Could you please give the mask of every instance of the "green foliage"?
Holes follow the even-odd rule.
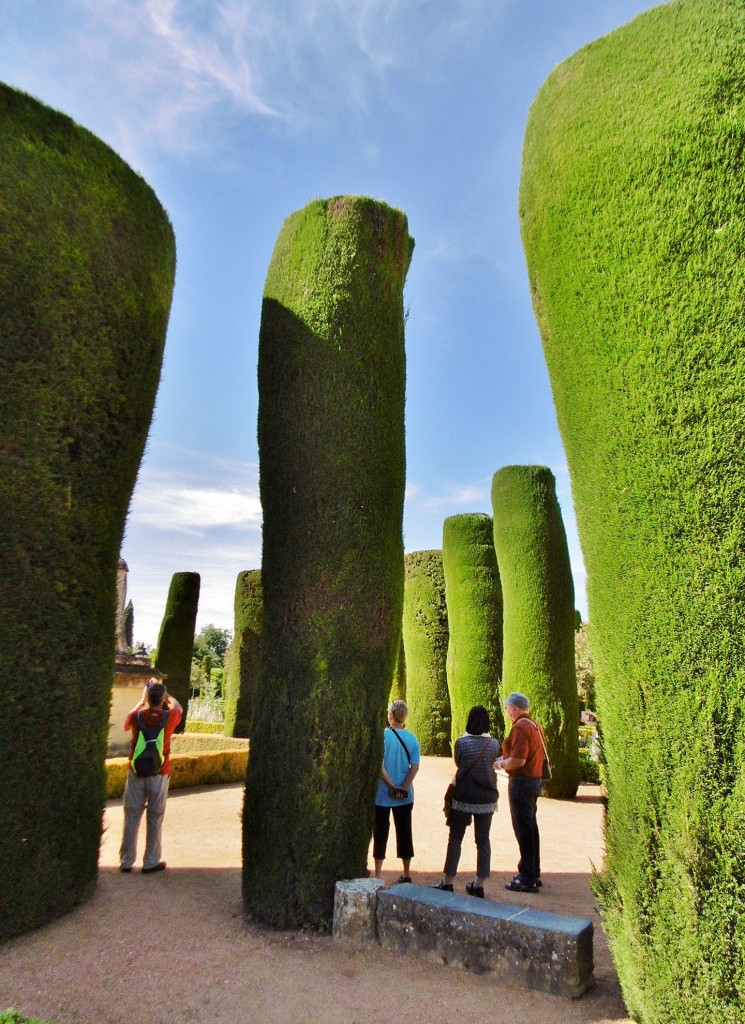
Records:
[[[455,515],[444,520],[442,554],[449,628],[449,640],[447,658],[447,674],[452,716],[452,742],[464,733],[469,710],[476,705],[483,705],[490,713],[493,735],[500,738],[504,735],[504,720],[500,690],[502,674],[502,592],[493,539],[492,517],[482,513]]]
[[[30,1018],[23,1016],[17,1011],[12,1008],[0,1013],[0,1024],[54,1024],[54,1022],[45,1022],[37,1018]]]
[[[584,749],[580,749],[579,754],[579,773],[580,781],[584,783],[601,784],[601,766],[599,762],[594,760],[588,750]]]
[[[224,730],[226,736],[246,737],[250,735],[251,695],[255,689],[260,665],[263,622],[263,599],[260,570],[249,570],[238,574],[234,600],[234,638],[226,658],[225,675],[225,721]]]
[[[0,727],[0,939],[28,930],[64,913],[91,893],[96,880],[105,786],[104,772],[114,653],[116,576],[126,514],[149,427],[160,371],[175,265],[174,235],[163,209],[146,183],[103,143],[65,117],[21,93],[0,84],[0,505],[2,512],[0,551],[0,685],[4,710]]]
[[[585,709],[596,710],[595,674],[588,634],[588,627],[586,623],[582,623],[575,631],[574,640],[575,662],[575,672],[578,694],[581,704]]]
[[[402,638],[407,669],[406,688],[409,713],[408,728],[417,736],[423,755],[449,756],[451,752],[450,743],[451,719],[447,677],[448,623],[442,553],[438,550],[411,552],[405,556],[405,576]]]
[[[180,572],[173,575],[169,589],[164,617],[161,624],[154,667],[165,675],[168,692],[179,701],[183,709],[183,716],[176,732],[184,732],[191,686],[192,653],[200,587],[200,574],[192,572]]]
[[[745,335],[745,226],[742,164],[745,145],[745,8],[739,0],[674,0],[580,51],[549,76],[531,111],[526,137],[520,203],[530,280],[571,476],[580,538],[587,570],[593,652],[607,772],[606,865],[597,887],[607,931],[629,1012],[645,1024],[677,1024],[698,1019],[733,1024],[745,1016],[745,632],[745,389],[743,385],[743,339]]]
[[[368,198],[338,197],[311,203],[286,221],[275,247],[265,286],[259,352],[259,438],[263,539],[264,634],[251,731],[251,751],[244,815],[244,899],[248,911],[276,926],[315,924],[331,914],[335,880],[365,874],[385,720],[381,712],[391,684],[399,644],[403,596],[404,396],[405,381],[403,287],[412,249],[404,214]]]
[[[134,644],[134,608],[131,599],[127,604],[124,612],[125,620],[124,624],[125,632],[125,637],[128,649],[132,651]]]
[[[495,544],[504,598],[504,640],[503,691],[522,691],[529,697],[533,714],[544,728],[553,777],[544,787],[548,796],[567,799],[575,797],[579,779],[578,746],[579,707],[574,660],[574,591],[566,537],[551,470],[540,466],[507,466],[495,473],[492,486]]]
[[[213,666],[220,668],[223,664],[223,660],[232,637],[232,631],[218,627],[211,623],[198,630],[194,638],[192,654],[192,659],[201,664],[206,656],[211,656]]]
[[[395,700],[400,699],[406,701],[406,666],[405,651],[403,641],[403,636],[401,636],[395,666],[392,683],[389,695],[389,703]]]

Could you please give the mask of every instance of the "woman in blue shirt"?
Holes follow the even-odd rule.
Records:
[[[392,810],[396,835],[397,853],[403,864],[403,874],[396,880],[400,883],[410,882],[410,863],[414,853],[412,833],[412,814],[414,794],[412,783],[419,769],[420,745],[414,734],[404,731],[409,709],[403,700],[393,700],[388,709],[388,726],[384,732],[384,754],[376,797],[373,858],[375,863],[375,877],[380,879],[390,828],[390,814]]]

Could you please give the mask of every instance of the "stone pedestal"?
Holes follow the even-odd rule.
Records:
[[[118,652],[116,656],[114,680],[111,701],[107,757],[127,756],[130,748],[131,734],[124,731],[123,724],[126,716],[141,697],[144,687],[150,678],[165,679],[163,673],[153,669],[148,654],[131,654]]]
[[[337,881],[335,889],[332,934],[334,940],[361,945],[375,942],[377,937],[376,922],[378,891],[386,885],[381,879],[367,878]]]

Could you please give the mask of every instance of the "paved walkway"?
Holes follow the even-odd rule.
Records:
[[[171,1024],[209,1020],[211,1024],[340,1024],[508,1024],[599,1024],[626,1020],[618,985],[588,883],[593,865],[602,863],[601,807],[597,787],[583,787],[576,802],[540,801],[544,888],[536,898],[506,892],[502,886],[514,871],[518,852],[510,829],[505,780],[499,780],[502,798],[492,831],[493,873],[486,887],[486,898],[523,905],[530,900],[543,909],[592,919],[595,925],[596,988],[576,1002],[515,989],[438,964],[397,960],[377,949],[353,954],[324,935],[272,932],[244,921],[240,889],[242,785],[175,791],[169,798],[164,834],[164,854],[169,870],[156,876],[122,875],[117,871],[122,815],[120,799],[107,804],[99,883],[93,898],[70,915],[37,932],[0,946],[0,1011],[8,1005],[59,1024]],[[441,809],[444,790],[453,770],[448,759],[425,758],[415,786],[413,882],[427,884],[440,878],[447,836]],[[467,832],[458,888],[473,877],[476,850]],[[387,880],[394,880],[401,867],[393,858],[385,863]]]

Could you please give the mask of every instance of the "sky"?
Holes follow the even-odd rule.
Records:
[[[585,575],[572,507],[571,487],[530,298],[517,212],[522,142],[529,106],[552,68],[583,46],[655,5],[647,0],[2,0],[0,7],[0,79],[70,116],[116,150],[152,187],[173,223],[177,247],[177,273],[161,381],[149,439],[131,504],[121,553],[129,567],[127,594],[134,604],[135,640],[155,645],[173,572],[199,571],[202,585],[197,624],[232,628],[236,574],[261,565],[261,519],[258,479],[256,368],[263,284],[283,220],[315,198],[344,194],[368,195],[404,210],[416,245],[405,288],[407,375],[406,420],[407,476],[404,529],[405,551],[442,547],[442,520],[462,512],[490,512],[491,476],[504,465],[537,464],[552,468],[568,538],[578,609],[587,617]]]

